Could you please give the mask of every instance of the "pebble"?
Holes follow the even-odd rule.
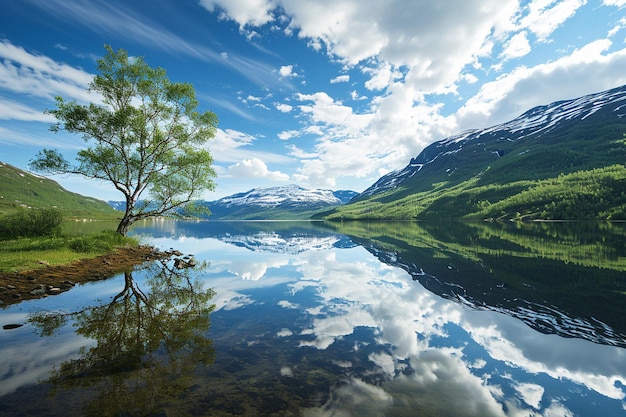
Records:
[[[30,294],[35,296],[37,295],[41,295],[46,294],[46,289],[45,285],[41,284],[39,286],[31,291]]]

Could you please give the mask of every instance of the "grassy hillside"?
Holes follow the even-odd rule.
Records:
[[[113,219],[119,216],[119,212],[111,208],[106,202],[83,196],[66,190],[55,181],[24,171],[5,163],[0,162],[0,215],[14,211],[22,207],[45,208],[55,208],[62,212],[65,218]]]
[[[453,186],[441,185],[430,191],[411,193],[399,199],[392,198],[405,190],[391,192],[343,206],[326,215],[327,219],[335,220],[364,219],[389,220],[410,219],[473,219],[496,218],[506,219],[581,220],[599,219],[618,220],[626,220],[626,165],[613,165],[608,167],[579,171],[569,174],[561,174],[556,177],[546,179],[513,181],[509,183],[481,185],[480,178],[474,178]]]
[[[505,130],[478,134],[472,140],[456,143],[437,142],[426,148],[412,163],[423,164],[418,171],[411,172],[407,167],[396,188],[388,187],[383,191],[369,196],[363,195],[327,214],[326,219],[432,219],[451,218],[468,219],[491,218],[557,219],[597,219],[626,220],[626,122],[607,110],[598,112],[589,118],[561,125],[549,132],[512,133]]]

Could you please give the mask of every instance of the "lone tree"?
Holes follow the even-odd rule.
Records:
[[[172,212],[176,209],[194,207],[190,203],[203,192],[215,188],[211,154],[203,145],[214,136],[218,117],[211,111],[201,113],[196,110],[198,104],[192,84],[171,82],[162,68],[151,68],[140,58],[130,58],[124,49],[114,50],[106,44],[106,55],[98,61],[98,73],[89,85],[89,90],[101,95],[101,103],[84,105],[66,101],[61,97],[56,98],[57,109],[45,111],[55,116],[58,121],[50,127],[53,132],[64,131],[81,134],[88,147],[77,152],[76,165],[71,165],[57,150],[43,149],[30,162],[30,167],[36,171],[57,174],[78,174],[91,179],[107,181],[123,194],[126,202],[125,213],[116,230],[124,236],[135,221]],[[147,197],[139,199],[144,192]]]

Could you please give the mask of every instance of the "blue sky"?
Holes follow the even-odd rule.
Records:
[[[486,127],[512,119],[533,106],[592,93],[626,84],[626,0],[459,0],[437,1],[409,0],[100,0],[18,0],[0,2],[0,160],[26,170],[29,161],[42,147],[59,149],[70,161],[85,142],[78,136],[48,131],[53,120],[43,110],[53,108],[55,95],[85,103],[94,99],[85,91],[96,70],[96,61],[104,52],[104,44],[126,49],[130,55],[143,56],[148,65],[166,68],[170,80],[193,83],[202,109],[215,111],[220,119],[217,136],[208,143],[218,175],[216,190],[203,197],[212,200],[251,188],[295,184],[308,188],[364,190],[384,174],[402,168],[428,144],[467,129]],[[93,183],[78,177],[53,177],[69,190],[106,200],[119,200],[122,196],[106,183]]]

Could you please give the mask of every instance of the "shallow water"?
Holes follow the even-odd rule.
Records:
[[[205,264],[181,271],[169,263],[154,262],[108,280],[86,284],[60,295],[22,303],[0,311],[0,324],[25,324],[19,328],[0,332],[0,415],[178,415],[431,416],[553,416],[626,415],[626,225],[602,223],[550,224],[420,223],[198,222],[165,221],[135,225],[132,232],[161,249],[175,248]]]

